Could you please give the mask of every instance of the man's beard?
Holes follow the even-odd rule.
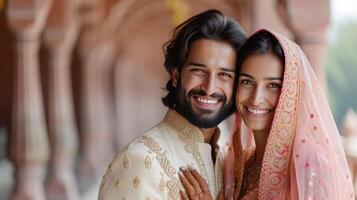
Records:
[[[211,128],[215,127],[230,115],[234,112],[233,98],[228,103],[226,96],[222,94],[216,93],[210,94],[212,95],[207,95],[206,92],[200,89],[193,89],[189,91],[186,96],[186,91],[182,87],[180,83],[178,83],[178,87],[176,89],[176,99],[175,110],[183,116],[190,122],[194,125],[199,128]],[[192,105],[191,98],[193,95],[204,96],[209,96],[212,98],[218,99],[218,102],[222,102],[222,106],[218,111],[214,110],[205,110],[201,109],[199,114],[195,111]]]

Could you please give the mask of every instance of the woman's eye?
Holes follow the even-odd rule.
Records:
[[[270,88],[281,88],[281,84],[275,83],[271,83],[267,86]]]
[[[244,79],[240,81],[241,84],[246,85],[253,85],[253,82],[249,80],[245,79]]]

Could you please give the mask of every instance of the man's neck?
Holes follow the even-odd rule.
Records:
[[[205,128],[200,128],[200,130],[202,133],[204,137],[204,142],[206,143],[210,143],[215,131],[216,127],[212,128],[210,128],[204,129]]]

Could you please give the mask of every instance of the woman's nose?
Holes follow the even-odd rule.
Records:
[[[263,89],[263,88],[257,86],[254,90],[251,96],[251,103],[256,106],[260,105],[264,100],[265,93]]]

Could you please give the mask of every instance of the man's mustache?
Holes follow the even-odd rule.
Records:
[[[212,98],[218,99],[218,101],[223,102],[227,101],[226,100],[226,96],[223,94],[218,93],[216,92],[210,95],[207,95],[207,94],[204,90],[200,89],[193,89],[189,91],[188,96],[189,97],[194,96],[192,95],[204,96],[208,96]]]

